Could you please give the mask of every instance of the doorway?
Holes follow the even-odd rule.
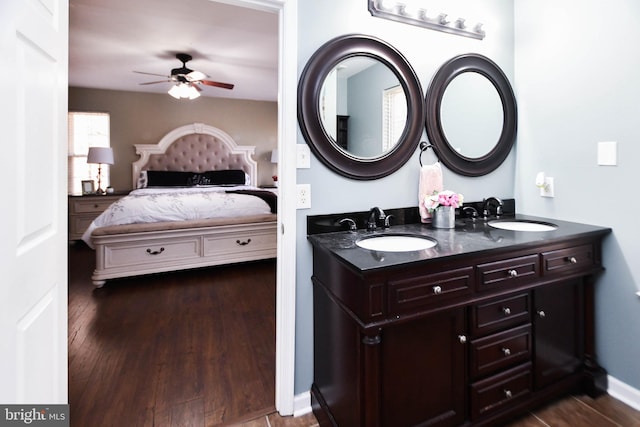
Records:
[[[285,209],[281,207],[296,205],[291,202],[294,198],[295,170],[292,166],[295,161],[293,146],[296,142],[297,134],[296,111],[296,83],[297,79],[296,46],[296,9],[295,1],[285,0],[230,0],[221,2],[250,8],[254,8],[278,14],[280,23],[279,46],[280,44],[279,75],[280,94],[278,108],[278,132],[280,189],[278,225],[278,247],[276,296],[276,381],[275,404],[278,411],[283,415],[290,415],[294,413],[295,302],[295,224],[296,220],[295,209]],[[284,233],[285,223],[290,233]]]

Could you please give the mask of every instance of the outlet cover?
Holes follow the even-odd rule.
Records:
[[[296,209],[311,209],[311,193],[310,184],[297,184],[296,189],[297,194],[296,195]]]
[[[609,141],[607,142],[598,142],[597,157],[598,165],[609,166],[613,166],[617,165],[617,141]]]
[[[545,177],[544,184],[544,186],[540,188],[540,196],[545,197],[551,197],[551,198],[555,197],[554,178],[552,177]]]

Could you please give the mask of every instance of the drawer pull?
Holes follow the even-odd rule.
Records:
[[[502,311],[505,316],[509,316],[511,313],[511,311],[509,307],[506,307],[502,308]]]
[[[518,276],[518,274],[517,270],[513,269],[509,270],[508,269],[508,273],[510,277],[514,278]]]
[[[541,318],[545,318],[546,317],[546,313],[542,310],[538,310],[540,311],[537,311],[537,315]]]
[[[250,237],[249,239],[245,240],[247,241],[243,241],[237,240],[236,242],[238,245],[243,246],[248,245],[251,241]]]
[[[99,205],[98,204],[94,204],[94,208],[99,208]]]
[[[145,251],[149,254],[152,255],[158,255],[164,252],[165,248],[163,247],[162,246],[159,250],[155,251],[154,251],[149,248]]]
[[[568,258],[568,261],[572,264],[577,264],[578,261],[577,260],[575,257],[572,256]]]
[[[512,392],[510,390],[506,389],[505,388],[504,393],[505,398],[509,399],[512,398]]]
[[[504,356],[510,356],[511,354],[511,352],[509,348],[502,348],[501,350]]]
[[[437,285],[433,287],[433,293],[437,295],[442,293],[442,288],[439,286]]]
[[[467,337],[464,335],[459,335],[458,337],[459,341],[461,344],[465,344],[467,341]]]

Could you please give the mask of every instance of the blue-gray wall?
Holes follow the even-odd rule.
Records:
[[[381,63],[377,63],[349,78],[347,86],[349,103],[348,113],[349,117],[349,131],[348,150],[351,154],[361,157],[378,157],[382,152],[383,108],[383,97],[385,89],[399,85],[399,81],[389,68]]]
[[[596,339],[600,362],[612,376],[636,389],[640,389],[640,339],[640,299],[635,294],[640,288],[640,232],[633,215],[640,210],[639,180],[635,162],[640,161],[640,51],[637,46],[640,35],[640,2],[629,0],[537,0],[516,2],[515,15],[515,77],[520,123],[517,145],[516,195],[520,210],[527,213],[612,227],[614,233],[606,239],[603,260],[606,270],[597,289]],[[618,141],[618,166],[597,166],[597,145],[598,141]],[[555,178],[556,198],[542,199],[534,185],[535,176],[540,170]]]
[[[514,9],[512,0],[460,0],[455,4],[462,4],[486,26],[487,36],[482,41],[438,32],[372,17],[368,11],[366,0],[336,0],[308,1],[298,2],[298,70],[300,74],[311,55],[325,42],[337,36],[353,33],[369,34],[381,38],[399,49],[416,70],[425,92],[433,75],[440,65],[452,57],[463,53],[474,52],[488,56],[502,68],[510,80],[514,83]],[[419,167],[417,150],[415,156],[397,172],[383,179],[365,182],[343,178],[332,172],[312,156],[310,169],[299,169],[297,175],[297,183],[311,183],[312,208],[297,212],[297,236],[296,355],[295,390],[296,394],[308,391],[313,380],[313,334],[311,273],[312,269],[311,248],[306,238],[306,215],[366,210],[374,206],[385,208],[417,206],[418,178]],[[479,178],[468,178],[456,175],[444,169],[444,187],[464,194],[467,200],[477,200],[487,196],[513,197],[515,193],[514,181],[516,157],[514,151],[498,170],[487,176]],[[426,164],[436,160],[431,152],[422,158]],[[298,143],[306,143],[299,132]]]

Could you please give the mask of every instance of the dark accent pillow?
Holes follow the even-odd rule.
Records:
[[[215,171],[208,171],[200,174],[200,185],[245,185],[245,172],[242,170],[217,170]]]
[[[209,171],[201,173],[194,172],[172,171],[147,171],[147,187],[153,187],[191,186],[202,185],[245,185],[245,172],[241,170],[218,170],[216,171]]]
[[[173,171],[147,171],[147,186],[152,187],[191,186],[198,185],[199,181],[199,174],[193,172]]]

